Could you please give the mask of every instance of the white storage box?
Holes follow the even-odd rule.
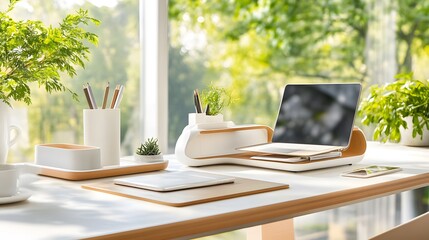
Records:
[[[35,158],[36,164],[46,166],[70,170],[86,170],[101,169],[100,148],[91,146],[78,145],[72,144],[42,144],[35,146]]]

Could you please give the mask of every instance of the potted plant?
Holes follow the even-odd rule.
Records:
[[[31,96],[30,83],[37,83],[38,87],[43,87],[49,93],[56,91],[69,91],[74,99],[77,99],[77,94],[73,92],[62,84],[60,80],[60,73],[64,72],[72,77],[76,75],[76,66],[84,67],[84,61],[88,60],[89,48],[83,43],[84,39],[96,46],[98,39],[96,35],[86,31],[79,26],[83,24],[86,25],[90,23],[99,24],[98,20],[88,16],[88,12],[82,9],[73,14],[67,15],[57,27],[50,26],[46,26],[40,21],[31,20],[21,21],[14,21],[9,15],[19,0],[11,0],[8,9],[0,14],[0,101],[10,105],[11,100],[22,101],[27,104],[31,104]]]
[[[158,139],[154,138],[148,138],[147,140],[138,147],[134,155],[134,159],[139,162],[156,162],[163,161],[163,157],[159,148],[158,141]]]
[[[191,114],[196,118],[195,123],[218,123],[223,122],[223,116],[221,113],[224,107],[232,103],[232,98],[230,92],[223,88],[215,86],[212,82],[208,87],[201,92],[201,98],[202,106],[205,106],[204,112],[201,114]]]
[[[365,125],[375,125],[375,129],[373,135],[374,140],[396,142],[406,145],[422,146],[429,144],[429,132],[426,131],[429,129],[429,80],[425,81],[414,79],[412,73],[398,74],[395,82],[389,83],[382,86],[375,85],[371,87],[369,96],[361,102],[358,113],[363,117],[362,122]]]

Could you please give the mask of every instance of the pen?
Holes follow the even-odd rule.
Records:
[[[117,97],[118,97],[119,90],[120,86],[118,85],[116,85],[112,99],[110,108],[113,109],[114,109]]]
[[[103,101],[102,105],[102,109],[105,109],[106,108],[108,96],[110,87],[109,84],[109,82],[108,82],[106,87],[105,89]]]
[[[93,107],[93,109],[97,109],[97,105],[92,91],[91,87],[89,83],[87,83],[87,87],[89,95],[90,100]]]
[[[122,85],[120,85],[118,93],[114,106],[114,108],[118,108],[120,103],[122,99],[124,88],[124,86]]]
[[[193,95],[194,105],[196,113],[198,113],[197,100],[196,96],[196,92],[194,89]]]
[[[202,113],[202,109],[200,100],[198,92],[198,89],[194,90],[194,102],[197,114],[198,113]]]
[[[210,115],[210,108],[208,103],[205,110],[205,114],[207,115]]]
[[[90,97],[88,90],[88,89],[85,85],[84,83],[83,88],[83,89],[87,102],[90,109],[93,109],[93,107]]]

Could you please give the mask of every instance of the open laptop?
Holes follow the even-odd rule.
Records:
[[[361,91],[361,85],[358,83],[344,83],[342,84],[289,84],[285,86],[283,97],[281,102],[273,136],[272,143],[251,146],[238,148],[238,150],[303,157],[312,156],[334,151],[340,151],[346,149],[349,144],[353,128],[355,115]]]

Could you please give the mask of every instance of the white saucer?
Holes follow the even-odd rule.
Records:
[[[5,204],[18,202],[26,200],[31,196],[31,193],[27,191],[23,190],[20,190],[18,193],[12,196],[8,197],[0,197],[0,204]]]

